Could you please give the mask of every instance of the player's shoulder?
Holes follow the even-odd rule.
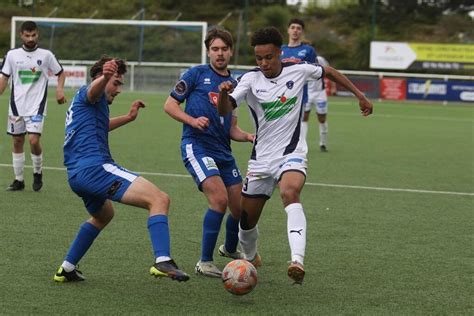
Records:
[[[237,79],[239,82],[243,80],[251,80],[256,77],[262,74],[260,68],[258,67],[254,67],[243,74]]]

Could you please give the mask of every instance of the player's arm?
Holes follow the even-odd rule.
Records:
[[[144,108],[145,106],[144,102],[141,100],[135,100],[132,104],[130,110],[128,114],[112,118],[109,121],[109,131],[111,131],[117,128],[129,123],[133,121],[137,118],[138,114],[140,108]]]
[[[217,104],[217,110],[218,108],[219,115],[224,116],[226,115],[234,109],[234,106],[229,97],[229,92],[232,92],[233,88],[233,84],[229,81],[224,81],[226,82],[222,82],[219,86],[219,94]]]
[[[56,89],[56,99],[58,103],[59,104],[63,104],[67,102],[67,101],[64,94],[64,86],[66,77],[64,71],[62,71],[57,75],[58,83]]]
[[[7,87],[9,78],[6,76],[2,74],[0,74],[0,95],[2,95],[6,88]]]
[[[352,92],[359,100],[359,105],[362,115],[365,116],[372,114],[373,110],[373,106],[371,102],[367,98],[348,78],[337,70],[329,66],[324,66],[325,75],[331,80],[341,85],[345,88]]]
[[[197,129],[202,130],[206,129],[209,125],[209,119],[203,116],[196,118],[189,115],[182,109],[180,103],[176,99],[171,96],[169,96],[164,105],[164,111],[170,116],[174,119],[185,124],[187,124]]]
[[[103,94],[106,86],[111,77],[117,72],[118,68],[117,64],[116,64],[115,60],[111,60],[103,64],[102,75],[93,80],[87,92],[87,98],[90,103],[94,104],[98,102]]]
[[[255,136],[242,130],[238,125],[237,122],[237,116],[232,115],[232,118],[230,132],[230,138],[235,141],[242,142],[251,142],[253,143]]]

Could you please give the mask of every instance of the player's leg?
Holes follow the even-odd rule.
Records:
[[[316,110],[317,115],[319,123],[320,144],[320,150],[323,152],[327,152],[328,138],[328,133],[327,112],[328,108],[327,97],[325,94],[325,91],[323,91],[324,95],[319,99],[318,100],[316,104],[317,105]]]
[[[205,213],[203,221],[201,251],[201,255],[200,259],[197,263],[195,269],[196,273],[212,277],[221,277],[221,271],[213,264],[213,255],[217,240],[228,202],[226,189],[222,178],[218,175],[213,175],[206,178],[201,184],[201,188],[208,201],[209,206]]]
[[[182,159],[187,170],[193,178],[199,190],[203,192],[208,201],[208,207],[205,212],[203,223],[201,250],[200,260],[196,263],[195,270],[196,273],[212,277],[221,277],[221,271],[213,264],[213,255],[221,225],[227,206],[228,201],[226,189],[218,166],[213,157],[211,157],[205,148],[201,147],[199,143],[183,143],[181,146]]]
[[[261,257],[258,253],[257,244],[259,233],[257,224],[266,202],[269,197],[265,196],[250,196],[242,196],[242,211],[239,232],[239,237],[240,243],[245,259],[251,262],[256,268],[262,265]]]
[[[220,163],[219,168],[223,182],[226,188],[226,194],[228,198],[228,205],[230,212],[227,216],[226,223],[226,227],[225,244],[220,246],[218,251],[221,256],[223,256],[234,259],[240,259],[244,256],[237,248],[239,240],[238,237],[239,227],[239,223],[241,212],[241,201],[242,179],[234,158],[232,160],[225,163]]]
[[[82,224],[75,238],[70,247],[62,264],[53,278],[57,282],[83,281],[85,279],[81,271],[77,270],[77,266],[79,262],[89,249],[102,230],[112,219],[114,215],[114,210],[110,200],[105,200],[91,196],[82,196],[87,209],[91,216],[92,217]]]
[[[25,159],[24,146],[26,130],[25,123],[23,117],[9,116],[7,126],[7,134],[12,135],[12,161],[15,178],[11,185],[6,189],[9,191],[18,191],[24,189],[24,171]]]
[[[287,216],[287,231],[291,254],[291,263],[288,269],[288,275],[297,283],[302,283],[304,276],[304,268],[303,268],[306,244],[306,220],[302,205],[300,202],[300,194],[305,181],[305,174],[297,170],[288,170],[282,174],[281,179],[279,184],[280,188],[280,193]]]
[[[148,224],[148,229],[155,258],[155,263],[150,270],[150,274],[156,277],[168,277],[174,280],[181,281],[186,281],[190,278],[186,273],[180,270],[170,255],[170,238],[168,222],[168,217],[170,201],[169,196],[155,185],[142,177],[137,177],[132,173],[125,170],[117,166],[118,169],[109,168],[109,172],[122,176],[124,179],[114,195],[114,199],[122,203],[146,209],[149,211]]]
[[[35,115],[37,116],[25,117],[26,132],[27,130],[31,152],[31,156],[33,168],[33,175],[34,181],[32,186],[34,191],[38,191],[42,188],[43,184],[42,177],[42,171],[43,161],[42,148],[40,142],[40,138],[42,133],[44,122],[44,117],[41,115]]]

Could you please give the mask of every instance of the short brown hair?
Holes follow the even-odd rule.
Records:
[[[303,20],[298,18],[292,18],[289,22],[288,24],[288,28],[291,24],[297,24],[301,26],[304,31],[305,28],[305,24]]]
[[[233,46],[233,40],[232,36],[229,31],[226,30],[222,28],[214,27],[216,28],[212,28],[208,31],[204,42],[207,50],[209,50],[209,48],[211,44],[214,40],[218,38],[222,40],[228,47],[232,48]]]
[[[96,78],[98,76],[102,75],[103,65],[107,62],[111,60],[115,60],[116,64],[117,62],[118,68],[117,73],[121,75],[125,74],[127,71],[127,65],[125,61],[121,59],[110,57],[106,55],[102,55],[100,59],[91,67],[90,71],[90,75],[92,79]]]

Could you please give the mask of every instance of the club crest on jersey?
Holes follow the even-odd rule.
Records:
[[[214,105],[216,107],[217,107],[218,97],[218,93],[214,92],[209,92],[208,94],[210,103]]]
[[[302,49],[304,50],[299,51],[297,55],[302,57],[306,56],[306,49]]]
[[[39,59],[40,60],[37,60],[38,67],[39,66],[41,66],[42,62],[43,61]]]
[[[183,80],[181,80],[175,85],[174,90],[174,91],[176,94],[181,96],[185,94],[187,90],[187,85],[185,81]]]
[[[294,85],[294,81],[291,81],[291,80],[286,83],[287,88],[291,90],[292,89]]]

